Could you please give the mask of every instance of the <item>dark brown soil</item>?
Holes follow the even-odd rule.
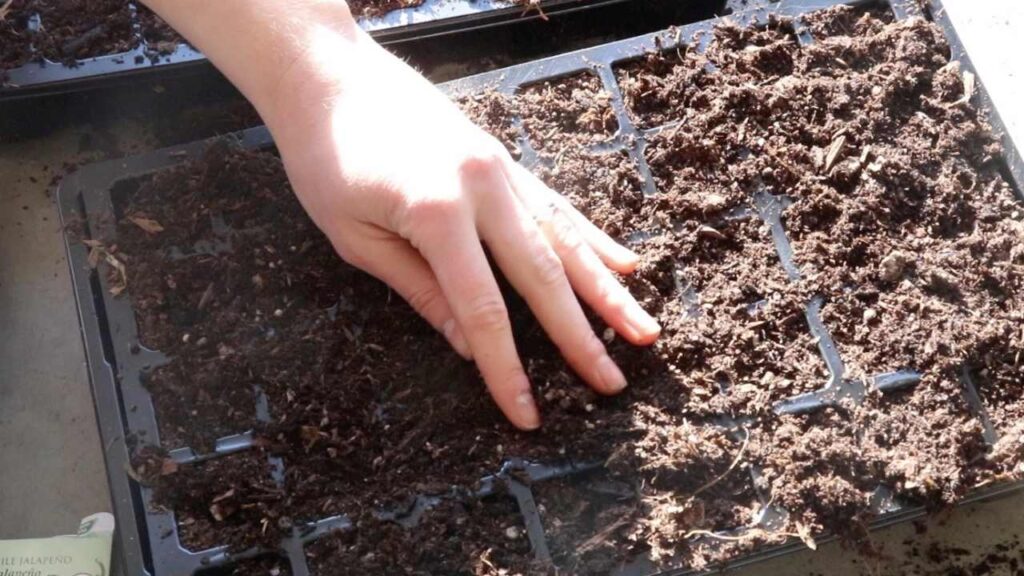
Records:
[[[438,574],[496,576],[528,570],[530,565],[530,545],[515,500],[501,498],[479,502],[446,502],[433,509],[415,529],[408,529],[394,523],[381,521],[368,515],[358,520],[356,530],[323,538],[306,547],[307,558],[312,576],[385,575],[408,574]]]
[[[25,8],[30,0],[14,0],[8,8],[8,13],[0,22],[0,80],[3,80],[3,71],[18,67],[31,59],[32,55],[30,47],[31,42],[28,30],[28,19],[31,13]]]
[[[632,531],[638,509],[638,494],[629,482],[618,482],[605,473],[572,481],[556,481],[536,486],[534,492],[537,505],[547,536],[553,563],[569,574],[579,573],[584,566],[591,571],[606,571],[619,565],[623,557],[622,544]]]
[[[38,57],[73,66],[77,60],[129,51],[139,44],[138,39],[133,30],[133,18],[129,3],[123,0],[14,0],[0,26],[0,70],[10,70]],[[38,15],[40,25],[36,31],[30,30],[29,19]]]
[[[132,14],[128,3],[123,0],[33,0],[32,7],[40,16],[41,28],[33,39],[37,52],[47,59],[67,64],[83,59],[128,51],[138,45],[138,39],[133,30]]]
[[[160,54],[168,54],[176,50],[179,45],[186,43],[185,39],[172,28],[161,18],[149,8],[144,5],[136,3],[137,16],[141,29],[142,37],[146,42],[148,51]]]
[[[266,455],[256,450],[220,457],[197,463],[178,465],[159,451],[143,450],[134,460],[133,465],[137,476],[155,486],[151,507],[162,507],[174,511],[178,526],[178,536],[183,546],[192,551],[203,551],[215,544],[227,544],[238,551],[255,546],[274,547],[284,535],[291,533],[292,519],[281,514],[282,489],[274,482]]]
[[[453,485],[469,487],[511,455],[543,461],[564,457],[605,463],[609,474],[583,482],[535,486],[556,559],[569,572],[601,573],[634,552],[693,567],[708,567],[768,542],[832,531],[867,550],[872,495],[884,485],[902,500],[937,505],[953,502],[973,486],[1024,473],[1021,443],[1021,233],[1020,208],[998,170],[996,143],[972,104],[962,103],[963,76],[945,63],[948,49],[934,25],[836,9],[810,20],[812,34],[854,32],[799,49],[785,21],[750,31],[725,23],[716,30],[706,55],[667,52],[617,69],[631,116],[646,124],[684,120],[651,136],[644,155],[660,194],[644,200],[635,162],[621,152],[594,152],[619,128],[597,76],[586,74],[530,87],[511,98],[490,95],[459,100],[469,115],[515,152],[520,143],[512,118],[522,117],[526,136],[541,156],[537,172],[600,226],[633,242],[642,262],[626,283],[665,329],[655,346],[636,350],[593,322],[632,384],[619,398],[597,398],[569,371],[524,304],[509,293],[512,322],[546,424],[539,433],[519,434],[504,421],[484,392],[477,373],[385,286],[341,263],[292,197],[279,160],[272,152],[241,152],[224,146],[119,193],[119,240],[105,244],[124,263],[143,342],[172,358],[146,380],[157,402],[165,449],[185,443],[206,452],[219,435],[255,427],[262,447],[284,458],[286,476],[280,500],[254,502],[254,512],[225,520],[238,535],[282,516],[297,522],[343,513],[357,520],[357,529],[311,546],[311,561],[322,574],[433,572],[467,574],[536,571],[523,538],[506,538],[514,507],[446,502],[414,531],[372,518],[374,509],[403,509],[413,494],[443,494]],[[771,408],[780,400],[824,387],[829,376],[803,313],[815,293],[825,299],[823,318],[833,333],[852,379],[910,367],[923,372],[921,384],[887,396],[869,388],[862,405],[846,404],[806,416],[776,416]],[[802,275],[799,282],[787,277],[752,199],[762,193],[792,197],[784,218]],[[990,453],[956,375],[964,364],[973,374],[1002,441]],[[769,533],[754,523],[767,501],[790,512],[778,530]],[[269,398],[270,423],[246,415],[256,386]],[[172,474],[155,480],[167,492],[179,480]],[[180,504],[201,511],[209,498]]]

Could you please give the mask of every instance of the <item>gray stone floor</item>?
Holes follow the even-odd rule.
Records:
[[[101,139],[90,124],[81,124],[26,141],[8,143],[0,133],[0,539],[51,535],[72,531],[80,517],[110,508],[109,499],[75,309],[55,206],[49,193],[51,178],[67,162],[84,162],[104,153],[81,150],[101,141],[127,152],[147,147],[146,133],[131,121],[117,120],[103,128]],[[832,544],[735,571],[739,574],[907,574],[905,559],[913,550],[902,543],[910,539],[919,550],[928,542],[955,544],[982,554],[1024,529],[1024,495],[991,503],[966,507],[930,521],[925,535],[918,535],[909,524],[878,533],[891,557],[869,561]],[[1018,142],[1024,143],[1024,108],[1020,104],[1024,91],[1019,37],[1024,35],[1024,4],[1014,0],[945,0],[980,71]]]

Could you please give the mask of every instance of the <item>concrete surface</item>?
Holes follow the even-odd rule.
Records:
[[[85,367],[77,316],[56,210],[47,190],[53,172],[60,169],[62,162],[76,157],[77,135],[69,132],[44,141],[35,141],[19,146],[0,146],[0,539],[74,530],[80,517],[109,508],[105,473]]]
[[[105,475],[85,368],[72,293],[54,204],[47,191],[51,180],[62,164],[146,148],[145,130],[114,115],[100,130],[86,122],[19,143],[8,143],[0,132],[0,539],[58,534],[73,530],[81,516],[110,508]],[[954,544],[982,555],[1014,534],[1024,534],[1024,495],[993,503],[969,506],[929,522],[927,532],[920,536],[910,524],[880,532],[876,538],[885,544],[889,557],[869,561],[832,544],[734,572],[741,575],[768,574],[900,574],[910,572],[904,558],[931,542]],[[946,0],[947,9],[957,24],[981,74],[1017,141],[1024,145],[1023,66],[1019,59],[1020,37],[1024,36],[1024,4],[1015,0]],[[911,538],[916,544],[909,548],[901,543]]]

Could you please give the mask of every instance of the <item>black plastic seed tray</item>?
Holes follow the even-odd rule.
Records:
[[[136,3],[129,3],[134,20],[133,48],[125,52],[103,55],[77,61],[72,67],[46,60],[31,62],[7,72],[6,79],[0,82],[0,100],[34,96],[40,94],[75,90],[111,79],[156,72],[171,72],[206,62],[206,56],[187,44],[148,43],[144,37]],[[512,0],[425,0],[421,5],[391,11],[379,16],[360,18],[360,25],[383,44],[394,43],[509,23],[525,19],[541,18],[633,0],[543,0],[528,7]],[[27,29],[33,30],[45,25],[37,16],[28,20]],[[95,33],[91,29],[84,36]]]
[[[144,444],[160,444],[152,401],[141,383],[144,373],[167,360],[162,354],[140,347],[134,315],[128,298],[111,296],[107,279],[88,266],[88,249],[78,239],[69,237],[67,246],[120,537],[118,546],[123,573],[180,576],[219,566],[227,566],[253,555],[270,554],[286,559],[294,576],[309,575],[304,548],[319,537],[352,526],[346,517],[327,518],[299,528],[275,550],[254,550],[232,557],[222,547],[193,554],[181,547],[174,512],[150,508],[150,490],[129,477],[129,438]],[[582,73],[595,74],[609,93],[620,129],[604,151],[625,151],[640,167],[647,197],[658,194],[642,154],[648,137],[669,126],[640,130],[633,125],[625,109],[612,66],[655,50],[672,50],[685,38],[705,38],[715,22],[704,22],[681,28],[542,60],[450,83],[442,87],[454,96],[493,89],[510,94],[537,82]],[[112,191],[120,181],[141,177],[198,156],[208,143],[201,142],[128,159],[89,166],[65,178],[57,194],[63,222],[83,222],[85,235],[92,238],[115,238]],[[503,492],[517,501],[536,558],[550,558],[543,517],[530,488],[551,479],[573,477],[599,468],[596,464],[579,462],[539,463],[510,458],[492,477],[484,478],[476,488],[455,488],[447,495],[415,495],[414,504],[400,512],[383,510],[379,514],[414,528],[417,518],[442,498],[475,498]],[[912,372],[881,374],[866,381],[846,379],[842,358],[820,317],[821,301],[813,298],[806,308],[807,323],[831,375],[823,389],[778,403],[775,408],[778,413],[807,413],[841,401],[861,402],[870,385],[885,394],[915,386],[919,378]],[[756,194],[751,209],[736,217],[759,218],[769,225],[781,264],[792,280],[800,276],[781,219],[787,199],[764,192]],[[939,0],[923,3],[912,0],[892,0],[888,2],[856,2],[852,4],[889,7],[897,19],[926,15],[942,26],[955,59],[967,70],[974,70]],[[764,24],[770,15],[793,17],[798,41],[806,46],[812,39],[801,26],[801,14],[843,3],[832,0],[787,0],[734,16],[741,25]],[[996,132],[1003,133],[1005,176],[1019,193],[1024,187],[1024,166],[980,82],[973,103],[987,111]],[[925,510],[897,502],[883,485],[873,498],[878,527],[923,516]],[[252,448],[251,434],[243,432],[218,440],[213,454],[197,454],[185,446],[171,452],[171,458],[181,463],[226,456]],[[757,524],[743,528],[721,526],[721,533],[735,536],[752,529],[774,530],[788,514],[759,492],[761,511]],[[968,374],[964,374],[963,392],[991,445],[998,438]],[[261,148],[273,145],[266,129],[258,128],[235,135],[242,148]],[[793,541],[740,559],[733,564],[750,563],[797,550],[804,544]],[[967,502],[998,497],[1020,489],[1020,483],[1006,483],[975,492]],[[620,570],[619,574],[641,576],[657,572],[648,560],[641,558]],[[540,161],[519,124],[522,161],[527,166]],[[720,425],[739,434],[742,423],[721,418]],[[257,419],[268,420],[270,416],[265,402],[257,402]],[[278,482],[283,476],[281,461],[270,458]],[[756,467],[750,470],[752,486],[758,485]],[[682,568],[668,573],[679,574],[689,571]]]

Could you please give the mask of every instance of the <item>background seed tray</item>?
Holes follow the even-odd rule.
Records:
[[[133,18],[133,50],[79,60],[72,67],[47,60],[32,62],[6,72],[6,79],[0,82],[0,100],[34,96],[39,94],[69,91],[87,87],[99,81],[148,73],[174,71],[206,62],[204,54],[185,43],[175,44],[148,43],[144,37],[137,3],[129,3]],[[425,0],[422,5],[390,11],[379,16],[360,18],[360,25],[381,43],[388,44],[504,24],[527,19],[545,17],[625,2],[633,0],[541,0],[537,6],[529,9],[510,0]],[[37,18],[30,20],[27,27],[31,30],[41,25]]]
[[[148,504],[152,493],[129,475],[131,450],[145,444],[159,445],[157,423],[151,398],[141,383],[146,372],[168,360],[161,353],[140,347],[134,315],[128,299],[111,297],[106,277],[89,268],[87,247],[69,235],[67,246],[119,531],[119,559],[125,574],[186,575],[246,561],[251,557],[268,556],[288,565],[288,574],[308,576],[305,547],[322,536],[352,526],[346,517],[332,517],[299,527],[274,550],[253,550],[230,556],[223,547],[192,553],[181,545],[173,511],[155,509]],[[510,94],[534,83],[582,73],[596,75],[612,97],[612,106],[620,127],[610,143],[596,147],[603,152],[625,151],[638,165],[648,197],[657,193],[643,154],[648,137],[671,126],[640,130],[629,120],[612,67],[650,51],[671,49],[700,31],[708,31],[715,23],[710,21],[662,32],[657,38],[646,36],[567,54],[449,83],[442,87],[453,96],[493,89]],[[121,181],[137,178],[197,157],[208,143],[200,142],[128,159],[89,166],[67,177],[57,191],[62,221],[81,223],[86,238],[114,238],[115,216],[112,195]],[[542,486],[544,481],[587,474],[600,466],[585,462],[538,463],[509,458],[502,468],[473,487],[454,488],[447,494],[418,495],[404,510],[379,510],[379,515],[413,527],[421,514],[443,498],[476,498],[504,492],[517,501],[534,554],[540,559],[551,558],[542,515],[530,486]],[[843,361],[820,316],[821,300],[814,298],[806,306],[806,319],[831,376],[823,389],[783,401],[774,406],[778,413],[806,413],[843,401],[860,402],[870,386],[884,394],[914,386],[919,378],[912,372],[880,374],[866,381],[845,379]],[[739,218],[760,218],[770,226],[781,264],[793,280],[800,276],[781,218],[787,199],[764,192],[755,195],[752,209],[735,215]],[[888,2],[846,2],[855,5],[888,6],[897,19],[923,15],[939,23],[947,35],[953,57],[967,70],[974,70],[952,26],[937,0],[921,4],[913,0],[892,0]],[[773,14],[794,18],[796,39],[804,46],[812,40],[800,24],[800,14],[844,3],[830,0],[787,0],[735,15],[740,24],[757,26]],[[1005,176],[1020,194],[1024,183],[1024,167],[980,81],[973,102],[988,112],[995,131],[1003,134]],[[218,440],[213,454],[198,454],[186,446],[171,451],[170,457],[182,465],[248,451],[253,445],[251,434],[243,432]],[[925,510],[897,502],[885,486],[879,485],[873,503],[878,527],[923,516]],[[768,494],[758,493],[762,511],[755,527],[722,527],[721,533],[735,536],[753,528],[772,531],[788,512],[769,502]],[[965,372],[962,390],[990,445],[997,436],[970,377]],[[259,127],[234,136],[243,148],[264,148],[273,145],[268,132]],[[733,563],[751,563],[800,549],[802,542],[766,548]],[[974,492],[966,501],[994,498],[1021,489],[1024,483],[1006,483]],[[643,576],[657,572],[649,561],[641,557],[618,572],[624,576]],[[528,166],[540,161],[518,123],[522,162]],[[283,478],[282,462],[270,457],[271,473],[277,483]],[[742,424],[722,418],[718,425],[738,435]],[[265,401],[257,401],[257,419],[270,419]],[[758,469],[750,469],[751,482],[757,486]],[[664,573],[683,574],[686,568]],[[213,245],[206,250],[230,249]]]

